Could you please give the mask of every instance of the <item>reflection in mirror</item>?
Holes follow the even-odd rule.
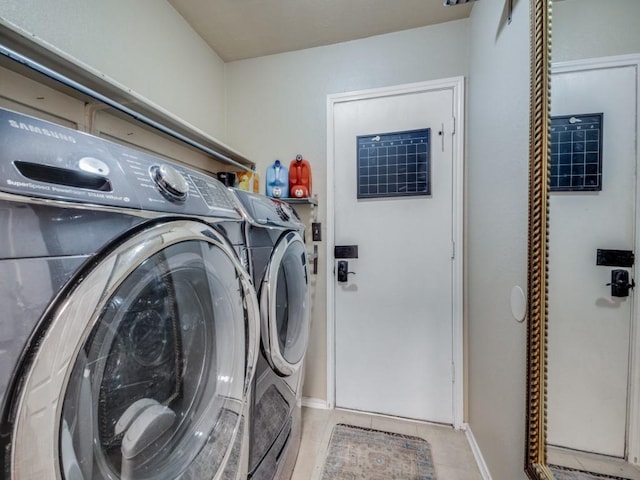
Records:
[[[637,201],[640,188],[636,174],[639,158],[638,154],[640,37],[640,0],[554,0],[553,5],[553,41],[551,85],[551,152],[550,156],[548,278],[547,462],[556,479],[595,479],[597,474],[610,478],[640,479],[640,327],[638,302],[633,287],[636,270],[633,255],[640,241]]]

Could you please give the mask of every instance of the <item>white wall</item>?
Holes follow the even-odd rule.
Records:
[[[467,74],[468,50],[468,19],[422,28],[329,46],[228,63],[226,80],[228,113],[227,117],[228,143],[235,145],[256,163],[263,180],[266,167],[277,158],[288,164],[300,152],[312,165],[314,193],[319,195],[319,217],[326,236],[326,96],[330,94],[463,75]],[[319,272],[315,279],[315,292],[311,338],[307,363],[304,396],[326,400],[326,315],[325,294],[326,270],[325,265],[327,252],[324,241],[320,247]]]
[[[494,480],[513,480],[527,478],[524,473],[526,358],[526,324],[517,323],[510,311],[510,293],[512,286],[519,285],[526,290],[527,279],[529,56],[529,2],[516,2],[512,23],[507,25],[500,24],[505,1],[483,1],[475,4],[471,14],[468,107],[466,260],[468,343],[468,421]]]
[[[552,8],[552,61],[555,62],[636,53],[640,53],[640,0],[564,0],[560,2],[554,2]]]
[[[169,3],[163,0],[119,0],[97,1],[74,0],[54,1],[28,0],[1,0],[0,5],[0,18],[45,42],[121,84],[212,136],[224,141],[225,128],[224,81],[224,63],[188,25]]]

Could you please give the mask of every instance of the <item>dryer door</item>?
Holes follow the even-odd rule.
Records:
[[[25,376],[16,411],[13,433],[11,478],[136,479],[215,478],[228,464],[241,421],[257,353],[258,318],[257,299],[247,274],[237,260],[231,247],[209,226],[195,221],[175,221],[147,228],[108,253],[60,297],[61,301],[52,309]]]
[[[266,357],[272,368],[281,375],[290,375],[299,369],[307,349],[310,323],[309,306],[309,282],[307,256],[304,242],[297,232],[287,232],[277,243],[268,266],[264,281],[261,286],[260,301],[262,342]]]

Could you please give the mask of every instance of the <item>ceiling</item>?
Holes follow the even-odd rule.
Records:
[[[225,62],[331,44],[461,19],[469,16],[473,2],[450,7],[443,6],[443,0],[168,0],[171,4],[207,43]]]

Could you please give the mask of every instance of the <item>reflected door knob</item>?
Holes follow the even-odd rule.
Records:
[[[611,282],[606,284],[607,286],[611,286],[611,296],[616,297],[629,297],[629,290],[635,288],[635,282],[632,278],[629,282],[629,271],[621,269],[616,270],[612,270],[611,275]]]

